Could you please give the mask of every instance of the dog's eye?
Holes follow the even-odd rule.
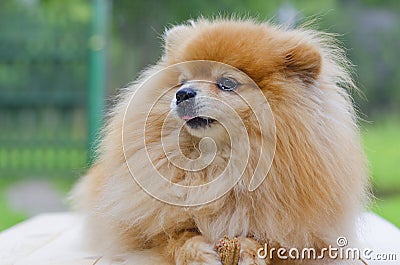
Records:
[[[220,89],[226,91],[231,91],[237,88],[238,84],[238,83],[235,79],[228,77],[221,77],[217,79],[217,84]]]

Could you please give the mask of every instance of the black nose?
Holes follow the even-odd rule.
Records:
[[[176,93],[176,103],[177,105],[184,101],[194,97],[196,96],[196,91],[191,88],[181,88],[183,89],[179,89]]]

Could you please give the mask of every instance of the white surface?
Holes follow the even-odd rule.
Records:
[[[80,242],[82,242],[82,221],[79,216],[69,213],[60,213],[58,214],[47,214],[38,216],[5,231],[0,234],[0,265],[89,265],[128,264],[154,264],[161,265],[166,264],[164,260],[158,256],[157,251],[149,251],[137,253],[132,253],[128,258],[128,262],[124,263],[122,258],[110,259],[89,251],[85,251]],[[388,222],[372,213],[366,213],[360,218],[359,225],[359,238],[364,244],[364,249],[371,249],[370,255],[371,259],[366,261],[368,265],[400,265],[400,230]],[[396,255],[396,260],[388,261],[381,261],[375,260],[379,254],[392,254]]]
[[[366,213],[360,218],[358,228],[359,228],[358,235],[360,240],[364,245],[364,249],[361,250],[366,250],[369,255],[372,259],[366,260],[369,265],[380,265],[387,264],[400,265],[400,230],[392,224],[388,222],[380,217],[372,213]],[[395,255],[396,260],[378,260],[388,256],[389,255]]]

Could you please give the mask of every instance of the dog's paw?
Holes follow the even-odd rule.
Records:
[[[219,241],[215,246],[214,248],[218,254],[221,260],[222,264],[223,265],[237,265],[239,261],[240,248],[240,244],[238,238],[234,237],[236,238],[231,239],[227,236],[226,236],[220,240]]]
[[[203,236],[196,236],[187,240],[181,248],[177,252],[175,260],[177,265],[222,265],[219,257],[217,253],[213,250],[213,245],[208,242]]]
[[[253,239],[249,238],[241,237],[240,239],[239,237],[240,250],[239,261],[238,265],[267,265],[271,264],[269,260],[258,257],[257,250],[261,247],[262,247],[260,243]]]

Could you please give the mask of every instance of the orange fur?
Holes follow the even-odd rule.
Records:
[[[367,172],[354,110],[346,88],[352,88],[353,84],[346,68],[346,60],[330,38],[325,35],[309,30],[288,30],[264,23],[256,23],[250,20],[217,20],[211,21],[200,19],[192,24],[177,26],[166,32],[165,54],[158,64],[144,72],[134,85],[122,92],[118,103],[113,110],[99,148],[99,157],[95,165],[77,186],[73,195],[79,207],[87,216],[89,239],[105,252],[116,253],[147,248],[160,248],[171,263],[184,264],[219,264],[211,250],[206,248],[225,235],[251,237],[258,241],[286,247],[322,247],[330,244],[335,245],[337,236],[346,236],[350,243],[357,244],[353,236],[354,222],[367,199]],[[143,87],[143,93],[128,106],[132,93],[149,77],[161,69],[170,65],[191,60],[210,60],[228,64],[244,72],[255,81],[267,99],[273,113],[276,130],[276,151],[270,171],[260,187],[251,193],[246,186],[256,165],[261,140],[271,142],[274,137],[262,135],[252,112],[240,105],[233,105],[244,121],[249,136],[252,152],[243,179],[225,196],[206,205],[189,208],[169,205],[156,200],[143,191],[133,180],[123,157],[121,134],[124,118],[126,127],[125,142],[127,160],[139,167],[144,177],[151,179],[148,169],[139,163],[146,154],[140,130],[145,119],[145,109],[166,85],[178,83],[179,73],[159,74],[150,86]],[[212,165],[198,172],[185,172],[169,164],[160,142],[162,123],[169,108],[169,102],[161,101],[149,117],[145,143],[151,150],[151,159],[156,163],[159,170],[180,184],[200,184],[211,180],[228,164],[224,151],[219,151]],[[180,147],[187,156],[196,157],[199,138],[183,131]],[[204,91],[222,99],[221,92],[210,87],[203,87]],[[219,150],[223,149],[231,143],[225,138],[217,143]],[[171,152],[179,148],[171,139],[165,148]],[[240,140],[233,142],[233,150],[240,152],[242,144]],[[186,194],[189,201],[199,194]],[[263,116],[269,125],[272,121],[270,116]],[[186,259],[181,258],[185,248],[190,249],[185,255]],[[193,252],[197,243],[200,255]],[[251,88],[246,92],[251,100]],[[172,98],[174,94],[166,94],[165,98]],[[166,188],[153,183],[161,190]],[[232,166],[240,165],[239,159]],[[244,261],[238,264],[251,264]],[[127,116],[123,117],[127,107]]]

